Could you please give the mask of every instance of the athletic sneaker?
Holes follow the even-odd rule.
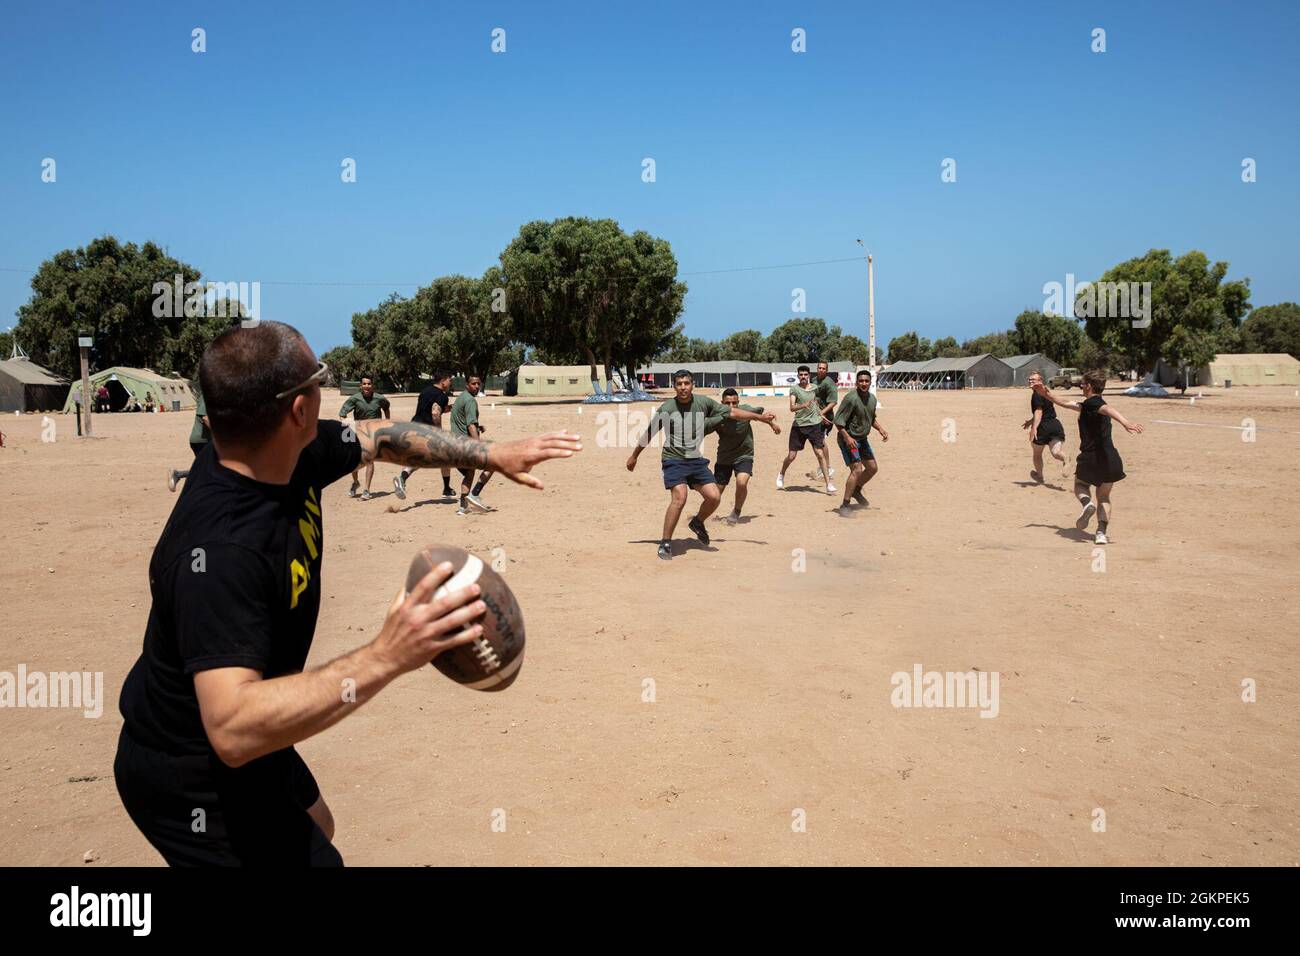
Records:
[[[776,481],[776,486],[778,490],[783,489],[784,485],[783,475],[778,474]]]
[[[1097,511],[1095,502],[1090,501],[1083,507],[1079,516],[1076,520],[1076,528],[1079,530],[1086,530],[1092,516]]]
[[[868,501],[859,489],[853,493],[852,498],[864,507],[869,505]]]
[[[179,479],[178,471],[169,469],[168,473],[167,482],[168,490],[174,493],[176,489]]]
[[[1101,531],[1097,531],[1095,535],[1094,542],[1097,545],[1104,545],[1108,544],[1108,539],[1106,534]]]
[[[445,498],[453,498],[457,496],[453,488],[449,484],[443,488],[442,497]]]
[[[354,479],[348,492],[348,497],[353,498],[357,497],[357,493],[360,486],[360,482]]]
[[[471,494],[466,497],[466,502],[471,508],[480,513],[486,513],[490,510],[488,506],[483,503],[477,495]]]
[[[1031,470],[1029,474],[1032,481],[1038,483],[1042,483],[1044,479],[1043,478],[1042,474],[1035,470]]]
[[[460,506],[455,513],[457,517],[458,516],[466,516],[468,513],[467,509],[464,506]]]
[[[697,515],[688,522],[688,527],[696,536],[700,541],[706,545],[710,545],[710,538],[707,530],[704,524]]]
[[[738,523],[741,517],[740,513],[733,511],[724,517],[724,521],[729,524],[734,525]]]
[[[828,481],[826,486],[826,490],[828,494],[832,494],[836,493],[836,488],[833,483]]]
[[[399,473],[393,480],[395,492],[394,492],[399,500],[405,500],[406,494],[404,480],[404,474]]]
[[[833,509],[834,512],[842,516],[846,516],[853,513],[853,509],[848,501],[842,501],[841,504]]]
[[[367,501],[371,500],[372,495],[370,490],[367,489],[362,492],[361,497],[361,501]]]
[[[672,547],[670,541],[664,541],[659,544],[657,553],[659,558],[663,560],[672,560]]]

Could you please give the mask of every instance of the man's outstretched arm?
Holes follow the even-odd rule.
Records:
[[[537,488],[542,488],[541,481],[527,473],[535,466],[550,459],[570,457],[582,448],[579,436],[563,431],[512,441],[492,444],[453,434],[420,423],[371,420],[356,424],[354,431],[361,448],[363,465],[374,461],[385,461],[408,467],[454,467],[499,472],[515,482]]]

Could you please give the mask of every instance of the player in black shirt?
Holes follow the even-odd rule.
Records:
[[[491,468],[526,486],[542,487],[529,469],[549,459],[570,456],[581,448],[576,437],[563,432],[495,445],[459,438],[420,424],[368,419],[348,428],[338,421],[320,421],[321,383],[327,373],[296,329],[266,320],[255,327],[231,329],[218,337],[204,354],[200,374],[213,440],[199,453],[150,560],[151,604],[142,654],[124,682],[119,704],[124,720],[114,768],[118,792],[131,818],[170,865],[338,865],[342,859],[330,842],[334,822],[315,782],[293,746],[351,714],[400,674],[421,667],[443,651],[474,639],[483,608],[476,585],[430,600],[450,574],[449,563],[431,572],[406,596],[400,589],[373,641],[327,664],[304,671],[321,602],[324,488],[361,465],[380,460],[406,466]]]
[[[1066,458],[1060,449],[1066,437],[1063,426],[1056,414],[1052,402],[1035,391],[1031,395],[1031,418],[1025,421],[1022,428],[1029,429],[1033,458],[1033,468],[1030,474],[1031,479],[1036,482],[1043,482],[1043,446],[1049,447],[1052,456],[1062,464],[1064,473]],[[1028,384],[1032,389],[1037,385],[1044,384],[1040,372],[1034,371],[1028,375]]]
[[[449,398],[452,376],[449,371],[437,371],[433,383],[421,391],[418,398],[416,412],[411,421],[442,429],[442,417],[448,410],[450,405]],[[410,468],[402,470],[394,479],[395,495],[403,501],[406,496],[406,481],[417,468]],[[447,498],[455,497],[455,493],[450,483],[450,469],[444,466],[441,470],[443,482],[442,497]]]
[[[1084,402],[1066,402],[1055,397],[1041,381],[1034,386],[1035,392],[1059,406],[1079,412],[1080,451],[1076,462],[1074,490],[1083,508],[1075,524],[1079,530],[1086,530],[1093,513],[1098,513],[1098,528],[1094,539],[1096,544],[1108,544],[1107,530],[1112,511],[1110,496],[1113,484],[1125,477],[1122,461],[1112,441],[1112,420],[1119,422],[1129,433],[1140,434],[1145,430],[1141,424],[1129,422],[1119,411],[1106,403],[1102,397],[1106,379],[1104,371],[1095,371],[1084,374],[1082,387]],[[1095,502],[1089,492],[1093,486],[1096,491]]]

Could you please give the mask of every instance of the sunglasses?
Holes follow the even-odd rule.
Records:
[[[318,361],[318,367],[315,373],[301,384],[276,394],[275,399],[282,399],[301,391],[308,389],[314,384],[319,384],[324,382],[328,374],[328,365],[322,361]]]

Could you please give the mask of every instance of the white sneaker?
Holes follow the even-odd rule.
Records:
[[[360,485],[359,481],[354,480],[348,492],[348,498],[356,498]]]
[[[776,481],[776,486],[778,490],[783,489],[784,487],[784,482],[783,475],[778,474]]]
[[[832,494],[836,493],[836,488],[833,483],[828,481],[826,486],[826,490],[828,494]]]
[[[471,494],[467,496],[466,501],[469,506],[480,513],[487,513],[490,509],[481,500],[477,495]]]
[[[737,524],[739,522],[741,515],[737,512],[734,511],[725,516],[723,520],[727,523],[733,525]]]
[[[1097,545],[1105,545],[1109,543],[1105,532],[1097,531],[1095,535],[1094,542]]]
[[[1076,528],[1079,530],[1085,530],[1090,522],[1091,517],[1096,511],[1096,504],[1090,500],[1083,508],[1079,516],[1076,520]]]

